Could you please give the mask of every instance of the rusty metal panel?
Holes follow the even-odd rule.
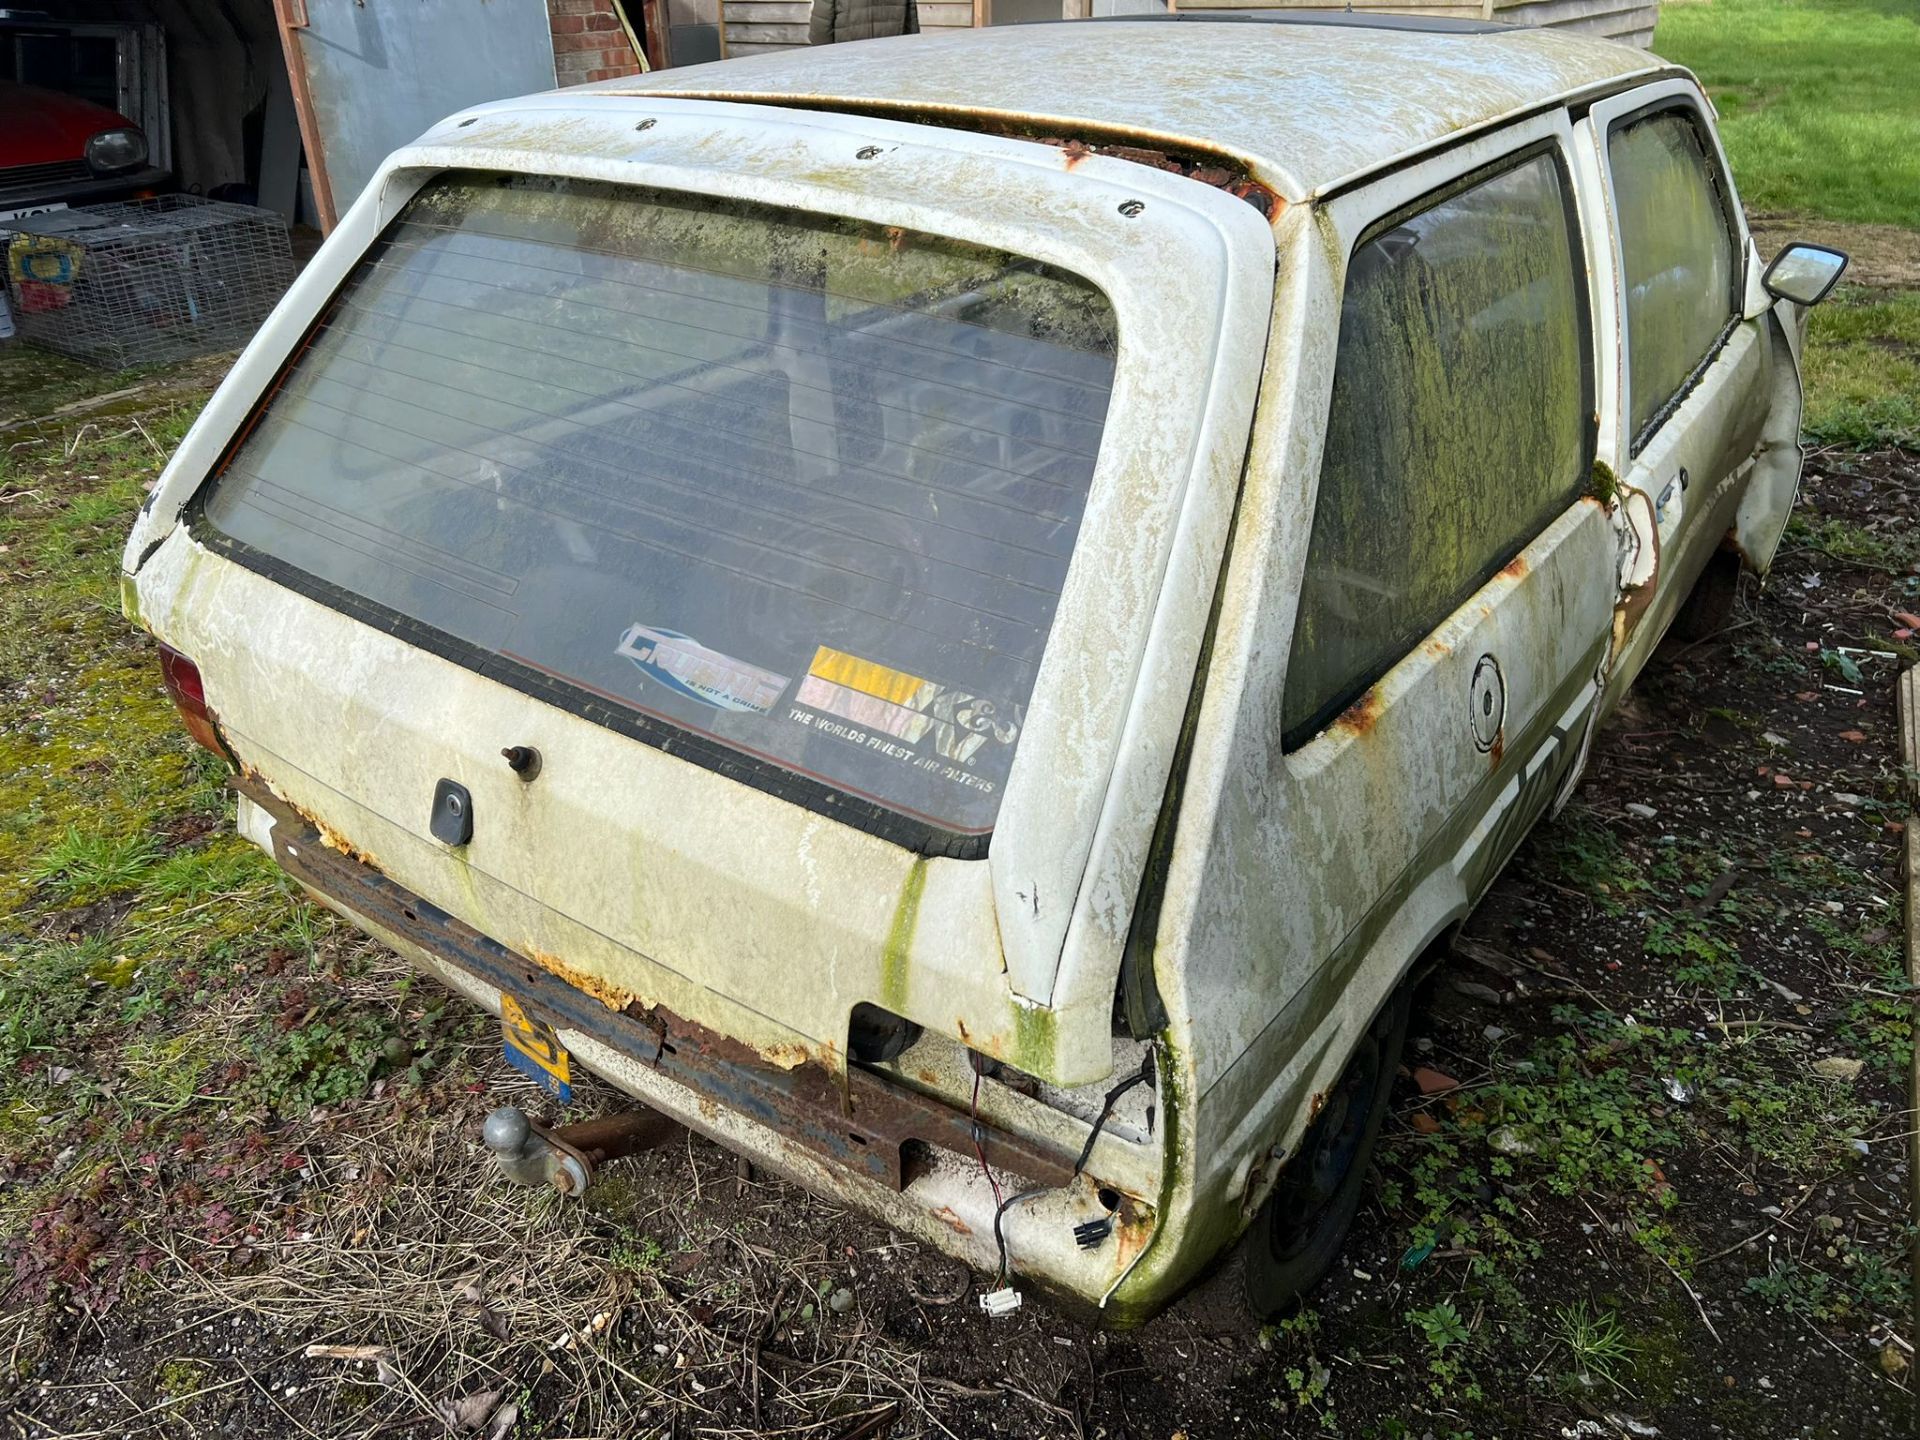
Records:
[[[573,985],[387,879],[372,866],[325,843],[320,830],[253,776],[235,779],[235,788],[273,819],[273,858],[303,886],[514,997],[551,1024],[588,1034],[711,1101],[775,1128],[833,1163],[900,1190],[904,1184],[903,1147],[915,1140],[961,1154],[978,1144],[994,1166],[1049,1186],[1064,1185],[1074,1172],[1074,1153],[1066,1147],[1012,1132],[901,1085],[881,1073],[855,1068],[836,1073],[811,1061],[788,1067],[767,1061],[741,1043],[657,1006],[613,1005]]]
[[[1417,151],[1481,130],[1550,100],[1616,85],[1629,76],[1658,74],[1666,68],[1643,51],[1561,29],[1441,34],[1359,26],[1092,20],[1077,24],[1014,26],[903,37],[744,58],[721,67],[697,66],[601,83],[588,91],[710,97],[807,108],[853,110],[965,125],[988,115],[1055,136],[1084,131],[1136,137],[1149,146],[1207,149],[1231,159],[1291,203],[1338,186]],[[1154,84],[1116,85],[1114,76],[1152,76]]]
[[[350,205],[387,155],[453,111],[478,102],[554,88],[553,42],[544,0],[476,0],[274,0],[316,199],[326,231]]]

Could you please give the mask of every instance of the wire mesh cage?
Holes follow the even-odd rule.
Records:
[[[293,268],[286,225],[275,212],[185,195],[72,208],[10,220],[0,230],[0,247],[15,324],[22,338],[54,351],[110,369],[169,362],[238,346],[246,341],[292,280]]]

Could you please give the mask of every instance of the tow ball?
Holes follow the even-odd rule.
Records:
[[[550,1186],[564,1195],[583,1196],[592,1183],[598,1167],[609,1161],[658,1146],[672,1139],[684,1127],[656,1111],[639,1109],[550,1129],[534,1123],[519,1107],[507,1105],[490,1112],[483,1125],[482,1138],[502,1173],[515,1182],[530,1186]]]

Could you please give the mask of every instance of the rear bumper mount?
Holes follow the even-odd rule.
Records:
[[[272,849],[277,863],[301,884],[340,907],[521,1002],[528,1010],[558,1028],[583,1033],[664,1075],[693,1093],[785,1135],[830,1163],[899,1191],[912,1179],[909,1141],[971,1156],[976,1143],[990,1163],[1046,1186],[1064,1185],[1072,1176],[1076,1156],[1041,1140],[1011,1132],[898,1083],[888,1073],[852,1065],[837,1074],[812,1061],[787,1070],[762,1061],[748,1046],[657,1007],[615,1010],[397,884],[371,866],[327,846],[317,828],[251,774],[234,778],[234,787],[273,820]]]

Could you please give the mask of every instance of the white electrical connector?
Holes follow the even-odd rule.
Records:
[[[989,1293],[983,1293],[979,1298],[980,1307],[991,1317],[998,1318],[1019,1309],[1023,1302],[1023,1298],[1019,1292],[1009,1286]]]

